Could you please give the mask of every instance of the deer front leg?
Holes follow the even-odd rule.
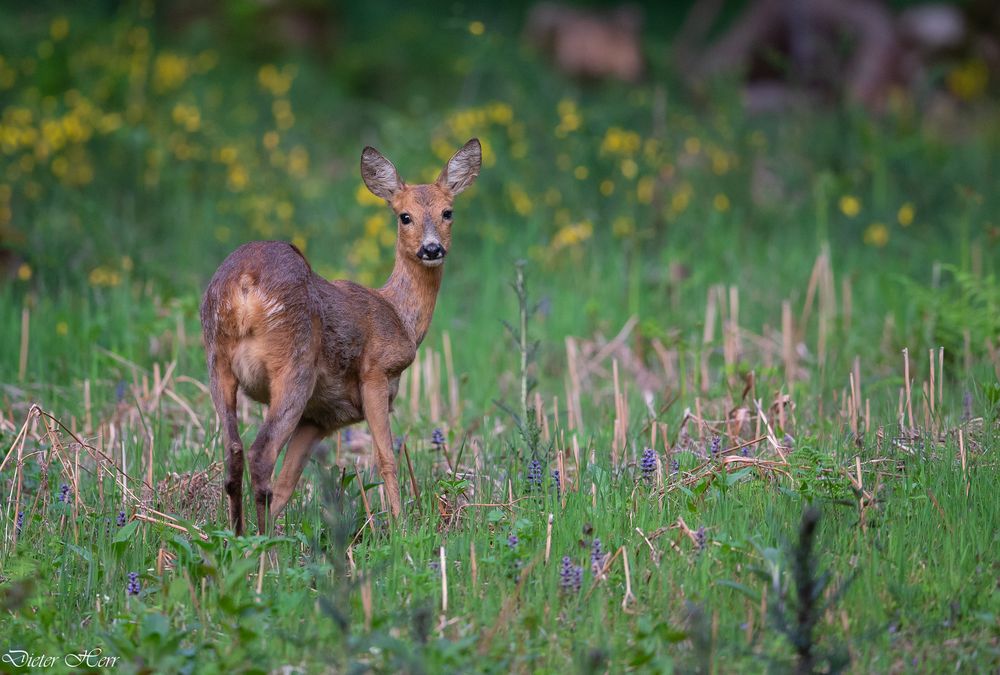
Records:
[[[397,477],[397,468],[392,448],[389,415],[388,380],[383,373],[374,374],[363,380],[361,385],[364,414],[373,439],[375,460],[380,474],[383,480],[393,518],[397,518],[401,513],[400,495]]]

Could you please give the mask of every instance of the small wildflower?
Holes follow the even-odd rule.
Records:
[[[673,474],[679,473],[679,459],[671,459],[670,466],[670,473]]]
[[[519,539],[516,534],[512,534],[507,538],[507,543],[508,547],[512,550],[516,549],[519,542]]]
[[[861,203],[855,196],[849,195],[845,195],[840,198],[838,206],[844,215],[852,218],[858,215],[861,209]]]
[[[60,493],[58,497],[58,502],[68,503],[70,496],[70,488],[68,484],[63,483],[60,487]]]
[[[744,457],[751,457],[750,446],[748,445],[743,447],[741,450],[741,456]]]
[[[591,572],[596,576],[600,574],[604,566],[604,554],[601,541],[599,538],[594,538],[591,548]]]
[[[556,489],[557,497],[561,495],[561,487],[560,474],[558,470],[554,470],[551,472],[551,476],[555,484]]]
[[[431,443],[436,449],[440,449],[444,446],[445,442],[445,438],[444,434],[440,428],[435,428],[432,433],[431,438]]]
[[[17,515],[15,526],[16,534],[20,536],[22,529],[23,525],[24,513],[23,511],[19,511]]]
[[[117,516],[116,523],[117,527],[123,527],[126,522],[126,515],[124,511],[120,511]]]
[[[867,227],[863,234],[863,240],[865,244],[878,248],[884,247],[888,243],[890,234],[886,225],[880,222],[874,222]]]
[[[695,537],[698,550],[701,551],[705,549],[707,541],[706,538],[706,531],[704,526],[700,526],[696,532]]]
[[[710,445],[710,452],[711,458],[715,459],[719,454],[721,450],[721,440],[720,436],[716,435],[712,439]]]
[[[429,569],[436,574],[440,574],[440,561],[436,559],[429,560],[428,567]]]
[[[642,471],[643,477],[648,479],[652,477],[656,470],[657,463],[656,452],[653,448],[646,448],[643,453],[640,465]]]
[[[527,474],[527,481],[530,488],[534,488],[541,487],[542,483],[543,469],[541,462],[536,458],[533,458],[529,464]]]
[[[128,581],[126,591],[128,595],[138,595],[141,590],[141,584],[138,579],[138,573],[134,572],[128,572]]]
[[[579,592],[582,585],[582,567],[573,565],[572,559],[568,556],[563,556],[560,571],[560,586],[563,591],[568,592],[570,591]]]

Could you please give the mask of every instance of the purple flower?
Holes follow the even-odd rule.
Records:
[[[116,523],[117,527],[123,527],[126,522],[126,515],[124,511],[120,511],[116,519]]]
[[[679,459],[671,459],[670,466],[670,473],[675,474],[679,472]]]
[[[508,547],[512,550],[516,549],[519,542],[519,539],[516,534],[512,534],[507,538],[507,543]]]
[[[568,556],[563,556],[560,570],[560,586],[563,591],[568,592],[570,591],[579,592],[582,585],[582,576],[583,572],[582,567],[573,565],[572,559]]]
[[[435,428],[432,433],[431,438],[431,444],[437,449],[441,449],[444,445],[446,440],[443,431],[439,428]]]
[[[745,446],[741,449],[741,456],[744,457],[749,457],[751,456],[750,451],[750,446],[749,445]]]
[[[527,480],[529,488],[530,489],[541,487],[543,480],[543,468],[541,463],[537,458],[533,458],[528,466],[527,475]]]
[[[707,541],[706,538],[706,531],[704,526],[700,526],[695,534],[696,542],[698,550],[701,551],[705,549]]]
[[[642,471],[643,477],[648,479],[651,478],[656,471],[657,461],[656,451],[652,448],[646,448],[643,452],[642,458],[640,462],[640,466]]]
[[[429,561],[428,566],[429,569],[436,574],[440,574],[440,561],[437,559],[433,559]]]
[[[557,496],[558,498],[561,494],[561,487],[560,474],[558,470],[554,470],[551,472],[551,476],[555,484]]]
[[[24,515],[24,511],[19,511],[17,515],[15,524],[16,534],[20,535],[22,530]]]
[[[68,503],[70,496],[70,488],[68,484],[63,483],[60,487],[60,493],[58,496],[58,502]]]
[[[128,580],[126,589],[127,595],[138,595],[141,590],[141,585],[138,578],[138,573],[134,572],[128,572]]]
[[[711,439],[710,450],[711,458],[715,459],[721,451],[721,440],[720,436],[716,435]]]
[[[595,537],[591,546],[591,557],[590,555],[592,573],[596,576],[600,574],[604,566],[604,554],[601,541],[600,539]]]

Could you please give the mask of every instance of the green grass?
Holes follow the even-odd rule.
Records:
[[[125,671],[267,672],[287,665],[307,672],[380,671],[432,672],[779,671],[796,667],[794,642],[778,628],[796,604],[794,560],[800,517],[810,503],[822,510],[812,569],[833,575],[815,631],[818,653],[849,656],[851,672],[989,672],[999,664],[997,416],[1000,412],[997,196],[986,179],[998,169],[994,101],[969,104],[958,132],[902,107],[877,118],[842,108],[752,118],[741,111],[731,87],[689,98],[655,57],[649,84],[584,86],[559,78],[515,39],[516,13],[454,15],[448,20],[380,23],[358,8],[344,18],[356,27],[330,67],[315,55],[246,50],[252,34],[220,44],[204,26],[179,34],[140,14],[71,14],[67,37],[52,41],[52,15],[2,13],[15,83],[0,92],[3,132],[24,109],[42,139],[45,121],[70,116],[92,132],[61,146],[2,148],[0,243],[21,257],[0,297],[0,452],[14,451],[0,475],[3,539],[0,556],[0,649],[59,656],[99,648]],[[489,159],[476,186],[456,204],[455,239],[432,328],[421,352],[440,355],[448,332],[462,412],[451,411],[446,368],[435,369],[444,405],[435,419],[426,390],[413,407],[405,382],[396,405],[393,433],[406,438],[422,497],[417,502],[401,460],[405,516],[388,525],[366,461],[359,468],[376,521],[369,522],[353,463],[368,456],[331,439],[311,464],[274,537],[231,537],[217,475],[180,500],[163,492],[172,474],[197,478],[222,457],[196,320],[200,293],[218,262],[240,242],[263,237],[297,239],[320,272],[378,285],[392,266],[388,213],[358,196],[357,158],[364,143],[375,142],[408,178],[429,175],[471,134],[485,139]],[[663,468],[677,458],[680,472],[645,481],[638,465],[651,421],[634,368],[617,352],[629,411],[627,447],[613,466],[615,391],[608,357],[582,381],[580,429],[568,431],[566,336],[604,344],[634,315],[639,322],[624,344],[655,377],[651,403],[671,445],[656,444]],[[517,324],[518,301],[510,286],[518,259],[524,259],[532,305],[529,334],[540,343],[528,373],[543,401],[553,441],[536,443],[504,409],[519,409],[519,357],[501,321]],[[759,399],[787,458],[764,440],[753,455],[774,464],[750,473],[708,458],[711,438],[685,411],[722,423],[735,408],[748,407],[749,426],[722,439],[726,445],[753,438],[758,416],[750,395]],[[718,313],[711,341],[703,341],[708,293],[719,285],[738,290],[742,353],[726,356]],[[820,358],[819,299],[803,322],[810,273],[825,250],[835,297],[826,308],[825,354]],[[842,411],[856,357],[871,413],[869,431],[856,436]],[[944,347],[943,395],[928,426],[921,386],[929,377],[928,350]],[[628,557],[630,599],[622,555],[596,583],[589,559],[592,538]],[[528,463],[537,455],[548,477],[563,450],[563,492],[527,484]],[[799,376],[790,382],[783,362],[782,304],[792,310]],[[913,431],[897,423],[905,347],[911,358]],[[188,58],[181,84],[157,87],[157,56]],[[299,67],[287,94],[269,90],[266,63]],[[559,588],[563,555],[585,570],[580,592]],[[150,507],[178,518],[189,533],[139,519]],[[783,427],[768,409],[781,393],[796,406]],[[15,442],[33,403],[52,414],[29,423],[25,443]],[[56,498],[78,463],[81,471],[69,506]],[[667,376],[654,346],[657,339],[676,359],[677,373]],[[391,47],[376,60],[364,45],[373,33]],[[449,461],[429,441],[436,426],[447,434]],[[243,438],[254,438],[261,410],[252,404]],[[58,158],[92,169],[88,181],[62,168]],[[441,546],[447,559],[448,608],[442,606]],[[296,119],[282,124],[273,104],[286,100]],[[128,572],[139,573],[140,595],[125,594]],[[274,551],[278,565],[258,575],[264,551]],[[678,525],[705,533],[704,551]],[[109,460],[129,474],[127,497]],[[26,517],[15,544],[15,500]],[[488,25],[481,38],[467,31],[475,18]],[[100,467],[82,440],[110,457]],[[859,214],[841,206],[844,196],[859,201]],[[171,370],[159,396],[154,376]],[[581,466],[568,448],[575,432]],[[860,460],[863,495],[853,488]],[[155,494],[140,487],[150,471]],[[149,28],[147,50],[136,26]]]

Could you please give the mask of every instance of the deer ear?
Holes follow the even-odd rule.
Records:
[[[402,187],[402,183],[393,164],[373,147],[366,146],[363,151],[361,159],[361,173],[363,180],[370,191],[377,196],[388,201]]]
[[[478,139],[473,138],[454,154],[448,162],[436,181],[438,185],[445,187],[456,195],[468,188],[476,179],[480,171],[482,156],[481,144]]]

